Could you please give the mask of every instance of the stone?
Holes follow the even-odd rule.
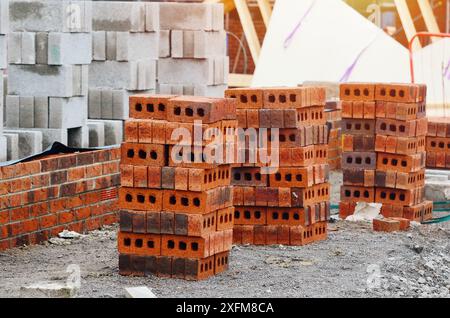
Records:
[[[133,287],[125,288],[127,298],[136,298],[140,299],[153,298],[157,298],[155,294],[148,288],[144,286],[139,286],[141,287]]]
[[[29,285],[30,286],[24,286],[20,288],[20,297],[23,298],[72,298],[76,296],[78,292],[78,288],[74,286],[69,285],[64,282],[58,282],[53,281],[49,282],[41,282]]]

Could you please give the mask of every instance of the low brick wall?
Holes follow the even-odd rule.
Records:
[[[104,225],[115,223],[117,219],[118,187],[120,183],[119,165],[120,157],[120,148],[48,156],[30,162],[17,164],[0,168],[0,250],[31,244],[35,244],[45,241],[66,229],[82,233],[99,228]]]

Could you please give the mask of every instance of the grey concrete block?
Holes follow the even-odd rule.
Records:
[[[90,89],[89,90],[88,103],[88,107],[89,111],[88,114],[88,118],[93,119],[101,119],[101,89],[92,88]]]
[[[150,2],[145,4],[145,31],[148,32],[155,32],[159,31],[160,21],[160,12],[159,3],[154,2]]]
[[[89,129],[89,147],[101,147],[105,145],[105,126],[103,122],[99,121],[94,122],[89,120],[87,124],[87,125]]]
[[[163,84],[177,84],[192,83],[210,85],[214,84],[214,59],[179,59],[167,58],[165,59],[159,59],[158,64],[158,81]]]
[[[229,63],[229,58],[227,57],[215,57],[214,60],[214,83],[212,84],[217,85],[226,84],[228,83]]]
[[[51,65],[78,64],[90,64],[92,59],[92,35],[89,33],[59,33],[53,32],[48,34],[48,64]]]
[[[15,95],[8,95],[7,94],[6,99],[5,124],[6,127],[17,128],[20,126],[20,121],[19,123],[20,115],[20,97]]]
[[[71,147],[81,148],[85,148],[89,147],[89,127],[87,126],[83,126],[81,127],[68,129],[68,146]]]
[[[43,141],[43,134],[40,130],[22,129],[5,129],[5,133],[10,134],[17,134],[19,137],[19,158],[23,158],[29,156],[42,152],[43,148],[42,149]]]
[[[139,33],[121,32],[117,32],[116,39],[116,61],[128,61],[135,60],[146,59],[150,58],[157,59],[159,55],[159,37],[158,33]]]
[[[49,98],[47,97],[35,97],[34,100],[34,127],[37,128],[48,128],[49,126]]]
[[[226,56],[226,35],[225,31],[217,31],[215,32],[207,31],[171,30],[171,56],[174,58],[195,58],[202,59],[212,57],[221,57]]]
[[[170,57],[171,55],[171,46],[170,42],[171,32],[170,30],[160,30],[159,35],[159,57],[162,58]]]
[[[7,0],[0,0],[0,34],[3,35],[8,34],[9,32],[9,1]]]
[[[13,160],[15,160],[19,159],[19,135],[17,134],[6,134],[2,135],[6,138],[7,144],[7,159],[8,161]]]
[[[3,87],[0,87],[0,134],[2,133],[4,122],[4,115],[5,111],[4,102],[4,94]],[[0,70],[0,84],[4,83],[3,82],[3,72],[4,71]]]
[[[32,143],[33,147],[36,149],[34,153],[29,154],[34,154],[41,151],[46,148],[50,146],[55,142],[60,142],[67,145],[68,141],[68,136],[67,129],[60,129],[38,128],[19,128],[17,129],[10,129],[5,131],[6,133],[19,134],[19,157],[22,158],[24,157],[21,149],[23,146],[24,139],[26,143]],[[29,153],[29,151],[26,152]]]
[[[1,135],[0,136],[0,162],[8,161],[7,160],[7,139],[5,136]]]
[[[9,65],[8,93],[12,95],[33,96],[41,96],[68,97],[87,94],[87,83],[73,84],[80,80],[86,80],[87,69],[88,65],[68,65],[60,66],[38,65]],[[80,72],[85,74],[80,77]]]
[[[88,114],[87,113],[87,97],[84,96],[82,97],[60,98],[56,97],[49,97],[49,128],[75,128],[83,126],[86,124]]]
[[[117,90],[113,90],[113,103],[112,105],[113,115],[111,119],[116,119],[125,120],[129,118],[129,97],[133,95],[140,94],[155,94],[156,90],[137,91]],[[103,119],[109,119],[104,117],[103,117]]]
[[[96,31],[92,32],[92,60],[99,61],[105,61],[106,59],[106,32],[104,31]]]
[[[35,45],[36,49],[36,64],[48,64],[48,52],[49,50],[48,45],[48,41],[49,33],[45,32],[37,32],[36,35],[36,41]]]
[[[145,4],[137,2],[122,2],[100,1],[96,1],[92,3],[93,7],[92,16],[92,27],[94,31],[117,31],[122,32],[126,31],[135,32],[145,32]]]
[[[117,47],[117,32],[113,31],[107,31],[106,34],[106,59],[109,60],[113,61],[116,60],[116,56],[117,50],[116,45]]]
[[[8,46],[9,50],[8,53],[8,62],[11,64],[36,64],[36,55],[35,40],[36,34],[33,32],[12,32],[8,37]]]
[[[22,128],[34,128],[34,97],[30,96],[26,97],[19,97],[19,127]]]
[[[223,29],[223,5],[219,4],[184,3],[160,3],[160,28],[166,30],[218,30]],[[221,12],[222,17],[218,16]]]
[[[123,142],[123,123],[125,123],[121,120],[90,120],[89,123],[97,123],[99,122],[104,124],[105,130],[105,146],[113,145],[117,145]]]
[[[101,94],[101,118],[112,119],[113,117],[113,90],[107,89],[102,89]]]
[[[183,43],[184,45],[184,34],[183,30],[172,30],[170,34],[170,38],[171,56],[174,58],[183,58],[184,56]],[[190,33],[186,33],[187,35]]]
[[[6,69],[7,67],[8,57],[7,59],[8,54],[7,47],[8,46],[7,41],[8,43],[7,36],[5,35],[0,35],[0,69]]]
[[[74,65],[73,68],[73,96],[83,96],[87,95],[88,91],[88,82],[89,70],[88,72],[89,65]]]
[[[56,0],[11,0],[9,7],[10,17],[10,31],[54,32],[90,32],[92,25],[92,1]]]
[[[156,86],[156,60],[146,59],[147,60],[131,61],[127,62],[109,61],[103,62],[93,61],[89,68],[89,83],[90,87],[97,88],[107,87],[113,89],[143,90],[154,89]],[[145,77],[141,75],[145,73]]]

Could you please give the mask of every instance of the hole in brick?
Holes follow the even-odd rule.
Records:
[[[241,174],[237,172],[237,173],[234,174],[234,180],[238,181],[241,180]]]
[[[279,136],[279,141],[281,142],[285,142],[286,140],[286,139],[285,135],[281,134]]]
[[[175,205],[177,201],[176,198],[176,196],[171,196],[169,200],[169,202],[171,205]]]
[[[357,189],[354,193],[354,197],[357,198],[361,197],[360,196],[360,191],[358,190]]]
[[[251,219],[251,215],[250,211],[244,211],[244,218],[247,219]]]
[[[175,242],[173,240],[169,240],[167,244],[167,247],[170,249],[174,249],[175,247]]]
[[[396,198],[396,194],[394,193],[390,193],[389,196],[390,201],[391,200],[395,200]]]
[[[200,117],[204,117],[205,113],[203,108],[199,108],[197,111],[197,115]]]
[[[175,107],[174,110],[174,115],[179,116],[181,115],[181,108],[179,107]]]
[[[349,190],[345,190],[345,196],[347,197],[351,197],[351,191]]]
[[[386,199],[387,195],[386,192],[381,192],[380,196],[382,199]]]
[[[344,94],[347,96],[349,96],[351,92],[350,89],[346,88],[348,89],[345,89]]]
[[[135,243],[135,247],[140,248],[144,247],[143,246],[143,240],[141,239],[136,239]]]
[[[145,202],[145,198],[144,195],[139,194],[138,196],[137,194],[137,200],[139,203],[143,203]]]
[[[356,124],[355,125],[355,129],[357,130],[361,130],[361,125],[362,124],[358,123]]]
[[[392,124],[389,126],[390,131],[395,132],[396,132],[397,128],[396,125]]]
[[[225,221],[227,224],[228,220],[228,215],[225,215]],[[230,218],[231,220],[231,217]]]
[[[399,198],[401,202],[402,201],[405,201],[405,195],[404,194],[400,194]]]
[[[159,103],[158,108],[158,109],[160,112],[164,112],[165,110],[165,105],[161,103]]]
[[[276,173],[275,177],[276,181],[281,181],[281,177],[282,178],[280,173]]]
[[[200,268],[200,272],[204,272],[204,264],[201,264]]]
[[[285,220],[289,220],[289,213],[286,212],[282,214],[282,219]]]
[[[290,94],[290,102],[295,103],[296,101],[296,95],[294,94]]]
[[[193,116],[193,110],[190,108],[186,108],[185,111],[186,116],[191,117]]]
[[[407,167],[407,162],[406,161],[402,161],[401,164],[402,167]]]
[[[347,163],[348,164],[352,164],[353,160],[353,158],[351,157],[347,157],[347,161],[346,159]]]
[[[135,154],[134,150],[133,149],[129,149],[127,152],[127,157],[129,158],[133,158]]]
[[[432,147],[436,147],[436,145],[437,145],[435,141],[432,141],[431,144]]]
[[[222,224],[223,222],[223,215],[221,215],[219,219],[219,223]]]
[[[354,94],[356,96],[360,96],[361,94],[361,93],[360,89],[355,89]]]
[[[187,206],[189,205],[189,201],[188,198],[184,197],[181,199],[181,203],[183,206]]]
[[[133,198],[131,194],[126,194],[125,198],[126,202],[132,202],[133,200]]]
[[[366,90],[365,88],[363,92],[364,96],[369,96],[369,91],[366,87]]]
[[[290,174],[286,174],[285,176],[285,180],[289,182],[292,180],[292,175]]]
[[[294,214],[293,216],[294,220],[299,220],[300,218],[299,214],[298,213],[294,213]]]
[[[369,198],[369,191],[364,191],[363,195],[364,195],[365,198]]]
[[[301,174],[297,174],[296,177],[296,181],[301,182],[302,180],[302,175]]]
[[[364,127],[365,127],[365,130],[369,131],[371,127],[370,128],[370,124],[366,123]]]
[[[244,176],[246,181],[251,181],[252,180],[252,176],[251,173],[245,173]]]
[[[359,165],[360,164],[362,163],[362,158],[360,157],[358,157],[355,159],[355,163]]]
[[[191,249],[194,251],[198,251],[199,247],[197,242],[193,242],[192,244],[191,242]]]
[[[280,217],[279,216],[278,212],[273,212],[272,217],[275,221],[276,220]]]
[[[261,212],[259,211],[255,211],[255,213],[254,214],[256,219],[260,219],[261,217]]]
[[[382,88],[380,92],[381,96],[386,96],[386,89],[384,88],[383,89]]]
[[[139,150],[138,155],[140,159],[146,159],[147,155],[145,151],[143,150]]]
[[[254,95],[251,95],[251,99],[252,103],[257,103],[258,99],[256,95],[252,94]]]
[[[385,165],[389,164],[388,163],[388,159],[387,158],[383,158],[382,163]]]
[[[287,100],[285,95],[281,95],[280,94],[279,99],[281,103],[286,103]]]
[[[296,137],[295,134],[291,134],[289,135],[289,139],[291,142],[295,142],[296,141]]]
[[[194,198],[193,202],[194,206],[199,207],[200,205],[200,199],[198,198]]]
[[[146,105],[147,111],[148,112],[149,112],[153,113],[154,111],[154,105],[149,103],[149,104]]]
[[[234,218],[237,219],[241,218],[240,217],[240,211],[236,210],[234,214]]]
[[[370,157],[366,157],[365,162],[366,164],[370,165],[371,163],[371,158]]]
[[[346,126],[346,127],[349,131],[352,127],[351,123],[347,123]]]
[[[154,241],[147,241],[147,247],[153,249],[154,247]]]
[[[386,130],[387,128],[387,124],[386,123],[382,123],[380,126],[381,131],[382,130]]]
[[[255,178],[257,181],[261,181],[261,175],[259,172],[255,174]]]
[[[125,238],[124,241],[124,245],[127,246],[131,246],[131,239],[129,238]]]
[[[151,195],[150,197],[149,195],[149,202],[153,204],[156,202],[156,197]]]
[[[405,95],[405,94],[404,90],[400,90],[399,92],[399,96],[403,98]]]
[[[142,110],[142,104],[138,103],[135,105],[135,109],[137,112],[141,112]]]
[[[392,163],[393,166],[397,166],[398,164],[398,160],[396,159],[392,159],[391,163]]]
[[[248,99],[246,95],[240,95],[241,104],[242,103],[247,103],[248,101]]]
[[[207,223],[206,225],[206,220],[204,220],[203,223],[203,228],[207,228],[206,227]]]
[[[179,249],[182,250],[186,250],[187,248],[187,244],[185,242],[181,241],[179,243]]]
[[[396,90],[395,89],[391,89],[390,91],[390,95],[391,97],[395,97],[396,95]]]
[[[269,95],[268,99],[270,103],[274,103],[275,101],[275,97],[272,93],[271,95]]]
[[[404,133],[406,131],[406,127],[404,125],[400,125],[399,130],[400,132]]]

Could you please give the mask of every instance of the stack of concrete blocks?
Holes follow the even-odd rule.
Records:
[[[160,46],[158,66],[158,86],[160,94],[170,94],[218,97],[223,97],[228,81],[229,60],[226,51],[226,33],[224,29],[224,12],[222,4],[189,3],[160,3]]]
[[[6,41],[6,35],[8,31],[8,0],[0,0],[0,78],[3,83],[3,73],[6,68],[7,64],[6,59],[7,50]],[[4,110],[3,101],[3,87],[0,87],[0,161],[7,161],[7,140],[5,136],[3,136],[3,114]]]
[[[34,0],[11,0],[9,8],[10,18],[10,31],[8,35],[8,94],[6,98],[6,132],[19,134],[19,157],[24,157],[41,151],[56,141],[75,147],[88,147],[87,111],[88,69],[91,61],[92,41],[92,1]]]
[[[92,62],[89,74],[89,114],[90,146],[98,146],[120,144],[123,139],[123,121],[129,117],[128,99],[130,95],[156,93],[156,68],[159,51],[159,3],[95,1],[93,5],[93,41]]]

